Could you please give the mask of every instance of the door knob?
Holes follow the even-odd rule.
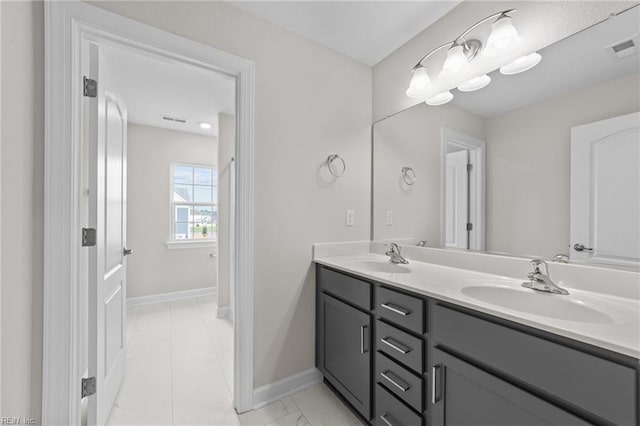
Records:
[[[123,254],[124,256],[128,256],[133,254],[133,250],[126,247],[124,247],[123,250]]]
[[[573,248],[577,251],[579,252],[586,251],[592,252],[593,250],[593,248],[588,248],[584,246],[584,245],[580,243],[576,243]]]

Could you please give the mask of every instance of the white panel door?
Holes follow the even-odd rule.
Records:
[[[640,266],[640,113],[630,114],[572,128],[571,155],[571,208],[570,259],[588,262]]]
[[[466,228],[468,220],[468,182],[467,175],[468,151],[464,150],[446,154],[445,193],[445,243],[446,247],[468,249],[468,232]]]
[[[97,245],[89,250],[89,317],[88,362],[89,376],[96,378],[97,392],[88,400],[88,425],[105,425],[124,377],[126,356],[126,264],[124,251],[126,243],[126,153],[127,117],[125,105],[114,95],[112,85],[109,79],[108,65],[98,45],[91,44],[89,48],[90,66],[90,78],[98,81],[98,96],[89,100],[89,138],[90,142],[89,167],[90,199],[89,218],[90,226],[97,230]]]

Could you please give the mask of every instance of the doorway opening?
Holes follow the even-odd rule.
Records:
[[[441,162],[441,238],[444,247],[461,249],[484,250],[485,225],[484,221],[485,191],[485,155],[486,145],[484,141],[443,127],[442,131]]]
[[[234,367],[220,376],[230,409],[242,412],[252,409],[253,385],[253,66],[252,62],[80,2],[50,2],[45,5],[46,32],[45,135],[45,276],[42,422],[48,424],[80,424],[82,394],[87,393],[89,424],[104,424],[126,376],[127,331],[134,335],[143,310],[154,311],[148,303],[163,299],[181,326],[190,323],[185,329],[174,330],[170,322],[168,330],[182,340],[175,345],[186,358],[198,352],[188,335],[198,329],[212,335],[206,327],[218,314],[233,313],[232,353],[226,357]],[[131,136],[161,142],[161,134],[180,134],[180,130],[152,126],[147,123],[128,123],[135,101],[117,93],[117,71],[123,67],[131,77],[133,57],[117,68],[103,55],[116,47],[140,55],[147,61],[159,61],[147,80],[164,65],[190,67],[231,82],[234,107],[203,118],[179,121],[181,113],[162,111],[163,120],[177,126],[196,121],[202,131],[216,120],[221,129],[226,118],[236,145],[225,151],[228,162],[210,162],[203,153],[195,161],[181,158],[164,167],[150,155],[160,147],[142,147],[135,171],[149,176],[154,168],[163,169],[168,179],[138,177],[144,194],[133,199],[125,195],[134,173],[126,164],[128,141],[131,148],[144,142],[133,143]],[[136,322],[126,327],[127,282],[135,279],[125,271],[136,255],[152,251],[143,241],[135,248],[127,241],[126,228],[135,222],[142,239],[153,232],[152,221],[165,214],[169,219],[162,236],[165,252],[189,258],[193,250],[206,250],[204,266],[186,266],[179,281],[210,267],[220,256],[222,219],[219,201],[224,172],[227,176],[227,258],[229,290],[227,307],[211,296],[210,287],[137,295]],[[153,188],[165,187],[164,208],[145,204]],[[200,300],[166,301],[180,291],[182,296],[202,296]],[[155,101],[141,108],[145,113],[161,102]],[[127,211],[126,204],[137,205],[135,213]],[[93,374],[87,381],[82,379],[86,369]],[[183,72],[173,74],[178,86]],[[191,167],[190,183],[186,177],[185,167]],[[83,327],[85,313],[93,320]],[[203,322],[199,328],[194,318],[199,316]],[[167,248],[184,243],[178,251]],[[140,215],[136,223],[128,213]],[[212,395],[195,392],[205,399]],[[132,248],[134,256],[125,261]],[[95,283],[83,279],[88,274]],[[155,272],[146,268],[147,276]],[[86,341],[89,349],[82,353]],[[170,371],[182,369],[172,365]]]

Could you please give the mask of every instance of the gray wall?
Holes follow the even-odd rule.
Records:
[[[100,6],[171,32],[255,61],[256,65],[255,247],[255,387],[270,383],[314,367],[314,278],[311,266],[311,243],[369,239],[369,207],[371,94],[371,69],[328,49],[278,28],[223,2],[102,2]],[[43,255],[43,83],[44,65],[43,4],[26,2],[2,2],[2,199],[2,415],[40,417],[41,401]],[[316,172],[328,155],[336,151],[346,159],[349,172],[331,186],[321,186],[316,179]],[[345,209],[356,210],[356,226],[345,228],[344,223]]]
[[[215,287],[217,279],[217,259],[208,255],[217,251],[215,247],[206,247],[168,250],[166,243],[170,239],[171,215],[169,200],[171,195],[170,178],[170,166],[172,162],[217,166],[217,138],[129,123],[128,128],[128,172],[127,245],[134,250],[134,255],[127,258],[127,298],[137,297],[195,289]]]

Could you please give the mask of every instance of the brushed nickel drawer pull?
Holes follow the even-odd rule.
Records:
[[[393,374],[388,370],[380,373],[381,376],[403,392],[404,392],[408,391],[411,387],[407,385],[408,386],[403,386],[397,382],[398,381],[392,379],[389,375],[389,374]]]
[[[389,415],[385,413],[386,414],[381,415],[380,417],[384,422],[387,426],[396,426],[396,424],[395,424],[388,419]]]
[[[407,315],[411,314],[411,312],[395,305],[387,303],[382,303],[381,306],[386,309],[403,316],[407,316]]]
[[[404,347],[404,345],[393,343],[388,340],[390,338],[382,338],[380,342],[384,343],[393,349],[403,354],[408,354],[411,350],[411,348]]]
[[[361,354],[363,354],[367,352],[368,351],[368,347],[365,351],[365,330],[368,329],[368,325],[363,325],[361,326],[360,335],[360,344]]]

